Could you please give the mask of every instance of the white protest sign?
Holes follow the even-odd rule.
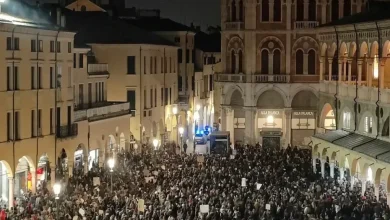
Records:
[[[85,210],[81,208],[79,210],[79,214],[82,216],[86,215],[85,214]]]
[[[143,199],[139,199],[138,202],[138,211],[140,212],[144,212],[144,207],[145,209],[144,204],[144,200]]]
[[[143,171],[144,176],[150,176],[150,171],[146,169],[144,170]]]
[[[230,155],[230,159],[235,159],[235,156],[234,155]]]
[[[262,185],[262,184],[257,183],[256,187],[258,191],[259,189],[260,191],[260,189]]]
[[[158,174],[158,171],[154,171],[151,173],[155,176],[159,175]]]
[[[161,167],[164,171],[165,169],[165,165],[162,165]]]
[[[145,177],[145,182],[147,183],[152,182],[150,183],[155,183],[155,181],[154,177]]]
[[[246,187],[246,178],[242,178],[241,185],[242,187]]]
[[[93,177],[93,186],[97,186],[100,185],[100,177]]]
[[[209,213],[209,205],[200,205],[200,212],[203,213]]]
[[[271,205],[270,204],[266,204],[266,210],[271,210]]]

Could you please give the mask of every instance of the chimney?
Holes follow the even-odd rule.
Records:
[[[61,27],[65,28],[66,26],[66,19],[65,15],[61,15]]]
[[[61,8],[57,8],[57,14],[56,12],[57,20],[57,25],[60,26],[61,26]]]

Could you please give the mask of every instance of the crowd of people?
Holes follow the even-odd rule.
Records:
[[[162,150],[154,151],[148,147],[143,148],[141,153],[124,152],[116,155],[116,162],[113,172],[104,167],[83,175],[78,175],[62,180],[63,189],[57,201],[44,183],[35,194],[30,193],[17,200],[17,205],[7,211],[7,219],[68,219],[113,220],[143,219],[158,220],[194,220],[198,219],[221,220],[236,219],[259,220],[309,220],[313,219],[356,220],[383,220],[390,219],[390,211],[385,201],[377,201],[371,190],[367,190],[366,195],[362,196],[360,187],[350,187],[350,181],[324,178],[312,172],[311,151],[294,148],[278,149],[258,145],[254,146],[237,147],[233,153],[221,155],[194,155]],[[100,183],[94,181],[98,177]]]

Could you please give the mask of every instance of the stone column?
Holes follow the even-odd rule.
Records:
[[[358,62],[358,85],[361,85],[362,81],[362,65],[363,61],[362,59],[358,59],[357,64]]]
[[[379,70],[378,69],[379,77],[379,88],[382,89],[384,88],[384,74],[385,76],[384,72],[385,64],[384,59],[382,59],[377,62],[379,62],[378,66]]]
[[[316,159],[318,159],[313,157],[312,162],[313,169],[313,173],[316,173],[317,172],[316,167]]]
[[[330,166],[330,177],[333,178],[334,178],[334,171],[335,167],[334,169],[335,165],[333,161],[329,164]]]
[[[8,200],[9,204],[9,208],[13,207],[14,206],[13,202],[14,204],[14,178],[12,177],[8,177],[9,181],[9,202]]]
[[[309,17],[309,0],[304,0],[304,21],[308,21]]]
[[[344,10],[343,12],[344,8],[344,0],[339,0],[339,19],[343,18],[344,14]]]
[[[291,116],[291,112],[292,112],[291,108],[285,108],[284,112],[285,114],[285,123],[286,127],[285,136],[286,141],[285,145],[287,148],[287,144],[292,144],[290,143],[291,141],[291,132],[292,124],[291,119],[292,121]]]
[[[54,185],[56,181],[56,168],[54,164],[51,168],[51,172],[50,176],[51,176],[50,184],[51,182],[50,186],[51,184],[51,189],[48,190],[50,191],[52,190]]]
[[[232,4],[234,4],[236,5],[235,9],[236,7],[236,20],[234,21],[240,21],[240,6],[239,1],[235,1],[235,4],[234,1]]]
[[[88,159],[89,153],[88,151],[86,155],[84,153],[83,157],[84,173],[87,174],[88,172],[88,161],[89,163]],[[116,159],[116,155],[119,149],[119,146],[117,146],[116,150],[117,149],[116,151],[115,149],[115,157]],[[116,144],[118,145],[120,144]]]
[[[363,178],[362,185],[362,190],[361,194],[363,197],[366,189],[366,185],[367,181],[366,182],[365,178]]]
[[[235,68],[234,73],[237,73],[235,74],[239,73],[239,57],[237,52],[234,53],[235,57],[234,55],[235,63]]]
[[[232,142],[233,144],[235,140],[234,139],[234,120],[233,122],[234,116],[234,112],[231,108],[227,108],[226,117],[227,118],[226,121],[227,122],[226,127],[226,131],[229,131],[230,133],[231,144]]]
[[[268,55],[269,57],[269,59],[268,64],[269,62],[268,68],[269,74],[273,75],[273,53],[269,53]]]
[[[347,81],[347,61],[345,60],[343,60],[343,77],[342,81],[345,81],[343,82]]]
[[[348,84],[351,84],[352,82],[352,60],[348,59],[350,60],[347,60],[348,66]]]
[[[340,167],[339,166],[340,180],[343,180],[345,178],[344,173],[344,168]]]
[[[308,75],[308,55],[309,54],[305,53],[303,59],[304,57],[303,62],[303,73],[304,75]]]
[[[73,170],[74,162],[72,161],[69,162],[68,160],[68,173],[69,177],[72,177],[73,175]],[[141,147],[140,145],[139,147]]]
[[[351,184],[350,189],[352,190],[354,186],[355,178],[354,176],[351,176],[350,183]]]
[[[389,205],[390,207],[390,192],[388,192],[387,195],[387,205]]]
[[[326,58],[322,57],[320,59],[320,81],[323,81],[324,79],[324,59]]]
[[[321,159],[321,174],[322,178],[325,178],[325,165],[326,161]]]
[[[286,11],[287,9],[286,16],[286,24],[287,30],[291,30],[291,16],[292,0],[286,0]]]
[[[227,121],[227,111],[225,107],[222,107],[221,114],[221,129],[222,131],[226,131],[227,125],[226,127]]]
[[[332,58],[328,58],[329,68],[329,74],[328,72],[329,79],[327,80],[332,81],[332,65],[333,59]]]
[[[256,131],[255,127],[256,115],[256,108],[254,107],[244,107],[245,111],[245,138],[246,144],[250,144],[252,145],[256,144],[255,141],[255,133]]]
[[[338,81],[341,82],[342,80],[342,76],[343,66],[343,62],[340,58],[338,61],[338,68],[339,66],[338,73]]]
[[[36,191],[36,182],[37,182],[36,178],[37,180],[36,175],[36,171],[30,171],[31,175],[31,185],[32,183],[31,188],[32,193],[35,193]]]
[[[377,202],[378,200],[379,202],[379,184],[377,185],[376,183],[374,186],[374,190]]]
[[[321,3],[321,24],[323,24],[327,23],[326,20],[326,13],[327,9],[326,11],[327,4],[326,0],[323,0]]]
[[[269,0],[269,21],[272,21],[270,22],[274,21],[274,0]]]
[[[373,65],[373,60],[371,59],[367,59],[367,83],[368,87],[371,87],[372,85],[372,81]]]

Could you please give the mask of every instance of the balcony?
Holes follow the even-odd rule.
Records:
[[[244,74],[240,74],[218,73],[219,74],[215,74],[215,81],[220,82],[228,82],[245,83],[246,81],[246,75]]]
[[[225,22],[225,30],[243,30],[245,28],[244,23],[245,22],[237,21],[235,22]]]
[[[315,21],[298,21],[294,22],[295,29],[309,29],[314,28],[318,26],[319,22]]]
[[[78,135],[78,124],[70,124],[72,125],[67,125],[59,126],[57,129],[57,138],[68,138],[73,137]]]
[[[319,75],[300,75],[296,74],[298,75],[291,75],[291,82],[296,83],[318,83],[319,81]]]
[[[289,82],[290,76],[291,75],[254,75],[254,82],[259,83],[285,83]]]
[[[88,69],[88,74],[93,76],[97,75],[98,76],[105,75],[109,75],[108,68],[108,64],[90,63],[92,64],[88,64],[87,71]]]
[[[90,105],[86,104],[87,105],[77,106],[75,107],[74,118],[75,121],[79,121],[86,120],[93,121],[105,119],[124,115],[131,114],[135,114],[135,111],[130,111],[130,103],[126,102],[127,103],[115,103],[106,102],[102,103],[95,103]]]

